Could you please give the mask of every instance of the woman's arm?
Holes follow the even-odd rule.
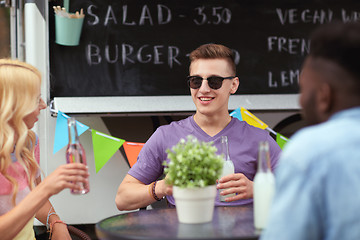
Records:
[[[67,239],[71,240],[71,238],[66,224],[61,221],[60,217],[56,213],[52,205],[48,199],[43,206],[38,210],[35,217],[41,222],[48,228],[52,226],[51,230],[51,234],[52,238],[50,239],[62,239],[66,240]],[[37,185],[41,183],[41,177],[38,177],[36,180]]]
[[[47,177],[26,196],[21,202],[8,212],[0,217],[0,238],[5,240],[14,238],[28,222],[42,207],[46,206],[49,198],[53,195],[58,193],[65,188],[78,189],[81,187],[73,183],[78,181],[82,182],[86,182],[89,175],[85,165],[77,163],[61,165],[51,174]]]

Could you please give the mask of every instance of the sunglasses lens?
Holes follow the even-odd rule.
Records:
[[[188,78],[189,86],[190,88],[197,89],[201,87],[202,82],[202,78],[198,76],[192,76]]]
[[[211,76],[213,77],[209,77],[208,80],[209,87],[213,89],[217,89],[221,88],[222,84],[222,82],[224,78],[216,76]]]

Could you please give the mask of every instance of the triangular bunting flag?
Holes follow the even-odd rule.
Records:
[[[263,122],[255,116],[250,112],[244,108],[242,106],[241,108],[241,113],[242,119],[252,126],[257,127],[263,129],[269,128],[268,127],[268,125]]]
[[[237,118],[241,121],[243,121],[241,114],[240,108],[238,108],[236,109],[230,113],[230,116]]]
[[[128,161],[128,162],[131,168],[136,162],[137,160],[137,158],[141,150],[144,145],[144,143],[130,142],[125,142],[123,145]]]
[[[67,119],[70,118],[69,116],[60,111],[58,111],[57,119],[56,123],[55,136],[54,142],[53,153],[54,154],[60,150],[62,148],[68,144],[68,130]],[[76,122],[78,134],[79,136],[87,130],[89,129],[89,127],[77,121]]]
[[[279,133],[277,133],[276,136],[276,141],[280,147],[282,149],[283,149],[285,145],[288,141],[289,139]]]
[[[108,161],[122,145],[125,141],[125,140],[117,138],[111,136],[97,131],[92,129],[92,134],[93,148],[95,164],[96,172],[97,173]]]

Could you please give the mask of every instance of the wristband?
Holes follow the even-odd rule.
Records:
[[[50,224],[50,226],[49,239],[51,239],[53,230],[53,226],[57,223],[61,223],[65,225],[68,225],[66,223],[61,220],[56,220]]]
[[[156,195],[155,190],[156,185],[157,181],[155,181],[152,188],[152,195],[155,200],[160,201],[162,200]]]
[[[49,219],[51,215],[57,215],[58,216],[56,212],[54,212],[50,213],[47,217],[46,226],[48,230],[50,228]]]
[[[51,229],[50,228],[49,219],[51,215],[57,215],[58,216],[56,212],[54,211],[55,212],[51,212],[53,209],[52,205],[51,208],[50,208],[47,216],[46,225],[47,230]]]

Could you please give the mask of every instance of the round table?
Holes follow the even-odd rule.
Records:
[[[96,234],[101,239],[137,239],[148,240],[195,239],[230,239],[255,240],[259,238],[259,233],[255,230],[253,222],[253,208],[251,204],[247,206],[223,207],[215,207],[214,214],[212,222],[201,224],[187,224],[179,223],[177,216],[176,209],[172,208],[148,210],[142,210],[135,212],[113,216],[105,219],[96,224]]]

